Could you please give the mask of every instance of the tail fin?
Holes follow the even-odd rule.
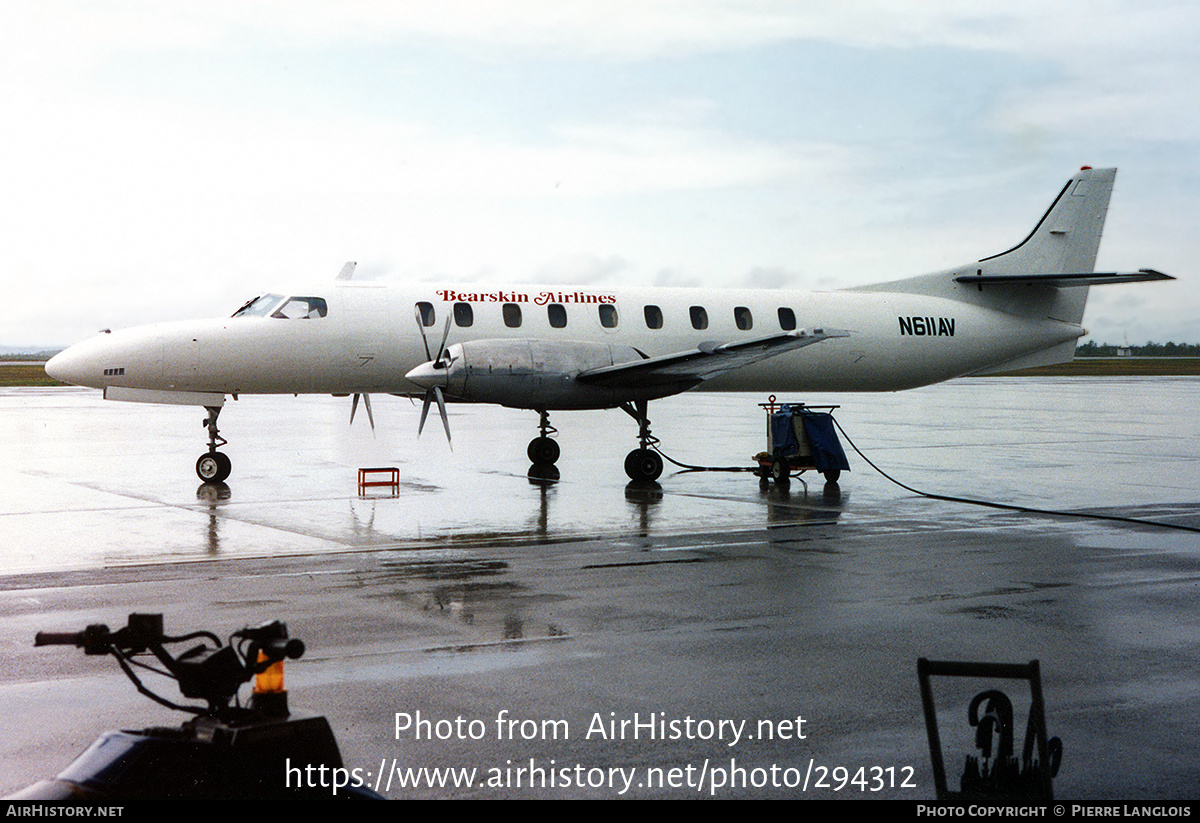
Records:
[[[1021,243],[1006,251],[955,269],[891,282],[859,287],[850,291],[890,292],[920,295],[967,303],[1005,314],[1027,324],[1029,347],[1023,354],[978,372],[1023,368],[1071,360],[1077,339],[1087,333],[1081,325],[1089,286],[1175,279],[1150,268],[1131,273],[1095,273],[1094,265],[1117,169],[1093,169],[1085,166],[1068,181],[1031,233]]]
[[[1012,249],[980,260],[975,276],[990,275],[1007,278],[1017,278],[1030,275],[1072,274],[1089,274],[1093,272],[1116,173],[1116,168],[1098,169],[1083,167],[1067,183],[1028,237]],[[1059,288],[1047,316],[1067,323],[1081,324],[1088,293],[1087,284],[1072,288]]]
[[[1093,271],[1116,172],[1116,168],[1094,169],[1085,166],[1069,180],[1045,214],[1026,239],[1008,251],[980,259],[988,274],[1004,275],[1089,273]]]
[[[1034,229],[1021,243],[1002,253],[982,258],[976,263],[948,271],[864,287],[851,290],[914,293],[972,303],[1019,316],[1057,321],[1078,327],[1081,323],[1089,287],[1093,285],[1174,279],[1150,268],[1134,273],[1094,273],[1095,262],[1117,169],[1093,169],[1085,166],[1068,181]]]

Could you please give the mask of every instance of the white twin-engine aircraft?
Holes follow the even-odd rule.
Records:
[[[958,376],[1070,361],[1079,336],[1088,287],[1101,284],[1173,279],[1159,272],[1094,273],[1095,260],[1116,170],[1085,167],[1068,181],[1028,237],[1010,250],[944,272],[833,292],[680,288],[462,287],[445,284],[399,285],[353,281],[350,262],[327,288],[303,292],[264,294],[244,304],[231,318],[158,324],[101,333],[58,354],[45,366],[49,375],[68,383],[104,389],[105,399],[205,406],[210,448],[197,460],[196,471],[204,482],[223,482],[231,468],[215,423],[227,395],[313,393],[353,396],[351,423],[361,395],[370,418],[369,393],[424,397],[420,428],[436,402],[449,440],[445,400],[491,403],[540,412],[540,433],[528,446],[534,464],[553,464],[560,454],[547,413],[557,410],[623,408],[639,423],[639,445],[624,462],[633,480],[655,480],[664,468],[647,419],[647,402],[692,389],[712,391],[888,391],[923,386]]]

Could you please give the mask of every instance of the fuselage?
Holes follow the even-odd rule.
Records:
[[[1074,339],[1083,333],[1079,325],[1010,313],[949,298],[896,291],[802,291],[538,286],[486,287],[337,281],[308,291],[264,295],[230,318],[164,323],[102,333],[52,358],[46,371],[67,383],[93,387],[229,394],[374,393],[421,395],[425,390],[404,378],[407,372],[430,360],[445,332],[448,344],[493,340],[539,340],[557,344],[598,343],[650,357],[690,350],[708,342],[727,343],[795,329],[840,328],[851,333],[730,372],[701,384],[700,390],[787,392],[816,391],[889,391],[915,387],[978,371]]]

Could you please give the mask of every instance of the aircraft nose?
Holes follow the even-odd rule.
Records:
[[[69,375],[68,358],[64,358],[65,350],[53,356],[45,365],[45,371],[51,377],[61,382],[70,383]]]
[[[90,347],[80,344],[69,348],[52,357],[45,365],[45,370],[48,375],[53,378],[67,384],[84,386],[96,385],[96,370],[94,357],[89,356]]]

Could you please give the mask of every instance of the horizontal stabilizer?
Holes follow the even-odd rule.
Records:
[[[815,329],[811,332],[800,330],[771,335],[747,341],[720,344],[709,342],[703,343],[693,350],[596,368],[581,373],[576,377],[580,382],[610,388],[620,388],[673,383],[694,385],[741,367],[753,364],[792,350],[833,338],[850,336],[848,331],[833,329]]]
[[[1076,287],[1138,282],[1173,280],[1177,278],[1152,269],[1142,269],[1134,273],[1071,273],[1049,274],[1019,274],[961,275],[955,278],[956,282],[973,284],[1032,285],[1041,285],[1057,287]]]

